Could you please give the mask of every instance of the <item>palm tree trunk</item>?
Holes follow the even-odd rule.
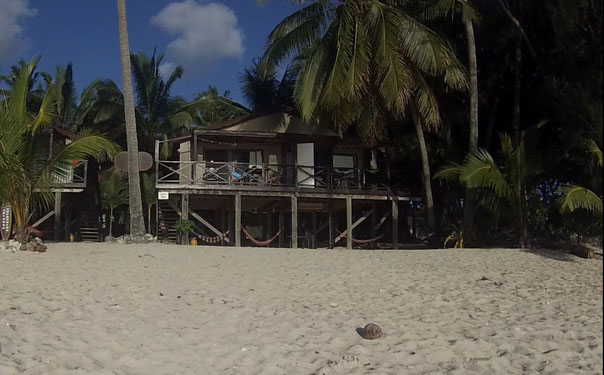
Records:
[[[147,208],[148,208],[147,212],[148,218],[148,233],[152,233],[151,226],[151,208],[152,208],[150,204],[149,203]]]
[[[512,121],[514,138],[517,143],[520,138],[520,98],[521,94],[522,64],[522,55],[521,40],[519,39],[517,43],[515,54],[515,67],[514,90],[514,98],[513,119]]]
[[[117,0],[118,14],[118,23],[120,52],[122,71],[124,102],[128,155],[128,172],[130,219],[130,235],[135,238],[142,237],[145,232],[145,228],[140,183],[138,159],[138,145],[135,113],[131,72],[130,52],[129,47],[126,16],[125,0]]]
[[[469,153],[473,153],[477,151],[478,145],[478,91],[477,66],[476,48],[473,25],[471,20],[466,20],[465,23],[468,51],[468,61],[470,76],[470,110]],[[464,210],[463,231],[467,239],[472,236],[474,222],[475,200],[471,189],[466,189],[466,193],[464,203]]]
[[[431,182],[431,176],[428,153],[425,139],[423,131],[423,128],[419,114],[414,104],[411,104],[411,111],[420,150],[422,169],[422,181],[424,192],[426,216],[427,216],[428,227],[431,233],[435,228],[436,224],[433,198]]]

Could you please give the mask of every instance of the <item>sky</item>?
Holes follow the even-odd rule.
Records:
[[[184,67],[184,75],[172,88],[172,95],[180,95],[191,100],[195,94],[204,90],[210,85],[215,85],[221,91],[229,90],[234,99],[246,104],[240,91],[239,74],[263,53],[269,33],[282,19],[297,9],[283,0],[273,0],[260,7],[255,0],[176,0],[126,0],[130,49],[134,52],[142,51],[151,56],[154,48],[165,55],[161,69],[168,73],[176,64]],[[94,79],[113,79],[121,88],[121,71],[117,27],[117,9],[115,0],[0,0],[0,75],[7,73],[12,65],[23,59],[28,60],[38,55],[42,56],[39,66],[40,71],[54,72],[57,65],[73,63],[75,83],[79,94]]]

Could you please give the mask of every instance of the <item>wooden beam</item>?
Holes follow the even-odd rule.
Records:
[[[312,225],[311,230],[312,231],[311,236],[311,248],[315,249],[316,247],[317,220],[317,213],[313,211],[311,214]]]
[[[182,194],[181,201],[181,210],[180,214],[181,220],[189,220],[189,194]],[[188,240],[188,235],[187,233],[187,238],[181,238],[182,244],[187,244]]]
[[[235,222],[234,226],[235,236],[235,246],[237,247],[241,247],[241,194],[235,194]]]
[[[359,225],[371,215],[373,214],[374,210],[375,209],[371,209],[353,223],[352,222],[351,228],[353,229],[357,227]],[[335,238],[334,243],[338,242],[345,237],[347,237],[348,229],[345,230],[345,231],[340,234]]]
[[[352,249],[352,240],[353,236],[352,217],[353,213],[352,198],[347,196],[346,201],[346,214],[347,230],[346,230],[348,234],[346,237],[346,248],[348,249]]]
[[[398,200],[394,197],[393,196],[392,203],[392,235],[393,247],[394,249],[398,249],[399,245],[399,213]]]
[[[54,210],[55,215],[54,219],[54,238],[56,242],[61,241],[61,234],[62,230],[61,219],[62,215],[61,211],[62,207],[62,201],[61,199],[62,193],[56,191],[55,195]]]
[[[229,243],[229,240],[227,236],[225,239],[224,233],[212,225],[206,220],[195,212],[194,211],[190,211],[190,215],[213,232],[218,236],[220,236],[225,242]]]
[[[329,234],[328,232],[329,237],[329,241],[328,248],[333,249],[334,247],[334,227],[335,225],[334,214],[333,210],[330,210],[328,220]]]
[[[35,228],[39,225],[45,221],[53,215],[54,215],[55,211],[51,211],[45,215],[33,224],[31,225],[34,229]]]
[[[291,248],[298,248],[298,211],[297,198],[294,194],[291,197],[291,242],[292,240]]]

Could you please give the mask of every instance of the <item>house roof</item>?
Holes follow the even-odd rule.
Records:
[[[330,129],[324,128],[317,125],[310,124],[298,117],[290,113],[283,111],[262,112],[254,113],[223,122],[211,125],[200,131],[201,134],[206,130],[215,132],[219,131],[227,133],[235,133],[243,135],[245,133],[284,134],[305,135],[335,137],[339,135]]]
[[[76,134],[72,132],[62,128],[58,127],[53,127],[53,130],[57,133],[67,138],[72,139],[76,137]]]

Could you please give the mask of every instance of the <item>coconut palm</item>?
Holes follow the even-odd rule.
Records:
[[[151,225],[152,223],[151,217],[152,209],[156,202],[156,193],[155,180],[154,175],[146,173],[142,173],[141,176],[141,185],[142,189],[143,199],[147,207],[147,217],[148,225],[147,227],[148,233],[152,233]]]
[[[193,101],[178,109],[182,112],[189,113],[192,119],[194,124],[203,126],[228,120],[245,115],[250,113],[250,110],[241,104],[233,100],[230,96],[230,92],[226,91],[221,94],[216,86],[210,86],[205,90],[197,94]]]
[[[263,58],[265,69],[275,66],[289,56],[297,56],[305,60],[295,83],[295,100],[303,118],[309,120],[320,117],[320,113],[330,113],[335,127],[342,132],[355,122],[363,129],[359,133],[367,138],[384,135],[381,120],[387,115],[399,122],[410,106],[422,157],[422,177],[429,228],[433,229],[435,224],[428,152],[423,134],[424,128],[436,128],[441,121],[436,99],[427,80],[437,78],[450,87],[461,89],[466,87],[465,72],[446,43],[427,27],[412,17],[402,8],[406,1],[350,0],[336,4],[328,0],[318,0],[313,2],[284,19],[270,34],[268,46]]]
[[[295,65],[287,67],[281,80],[277,79],[277,74],[273,66],[262,66],[258,60],[254,60],[251,66],[245,69],[239,78],[242,85],[242,93],[250,105],[252,111],[256,112],[269,110],[292,109],[295,107],[293,92],[297,72]]]
[[[526,225],[527,221],[526,213],[527,199],[530,190],[529,185],[539,173],[539,169],[527,154],[524,134],[515,145],[508,134],[500,134],[501,146],[501,160],[498,164],[487,150],[481,149],[467,156],[462,165],[454,164],[444,167],[433,177],[450,180],[458,181],[468,189],[474,189],[479,195],[478,203],[486,209],[498,215],[504,209],[510,209],[510,216],[516,225],[516,233],[522,246],[526,245],[527,235]]]
[[[576,210],[584,210],[602,217],[603,209],[602,197],[592,190],[582,186],[569,184],[561,186],[558,192],[560,196],[557,201],[562,213],[574,212]],[[591,157],[594,164],[600,168],[604,165],[602,150],[595,139],[586,139],[585,144],[586,150]],[[600,174],[602,169],[599,169]]]
[[[478,19],[478,15],[474,5],[470,0],[427,0],[423,10],[423,14],[425,18],[430,19],[449,16],[459,13],[465,29],[468,58],[470,107],[469,114],[469,130],[468,153],[473,153],[477,151],[479,131],[478,122],[478,85],[477,66],[476,45],[474,33],[474,25]],[[467,190],[464,205],[464,233],[469,234],[472,232],[474,224],[474,197]]]
[[[8,202],[14,216],[17,231],[16,238],[22,242],[26,241],[25,227],[30,217],[31,209],[36,200],[47,205],[53,197],[50,192],[53,176],[62,175],[68,170],[73,160],[91,157],[101,161],[113,156],[118,150],[117,145],[102,136],[83,130],[69,144],[58,150],[49,158],[44,146],[47,142],[42,132],[55,121],[57,115],[56,82],[47,80],[41,91],[39,106],[31,111],[30,96],[36,75],[35,72],[39,57],[30,62],[22,64],[19,70],[14,71],[10,88],[0,100],[0,202]]]
[[[128,159],[128,173],[130,220],[130,235],[135,238],[139,238],[143,236],[145,232],[140,183],[139,174],[139,153],[137,134],[136,120],[132,82],[130,54],[128,38],[126,14],[125,0],[117,0],[118,16],[118,27],[124,98],[124,115],[126,127]]]
[[[102,173],[99,185],[101,204],[103,208],[109,210],[109,236],[113,236],[113,223],[115,219],[114,214],[115,209],[120,206],[128,204],[129,200],[128,193],[128,185],[127,185],[124,173],[115,168],[112,168]]]

